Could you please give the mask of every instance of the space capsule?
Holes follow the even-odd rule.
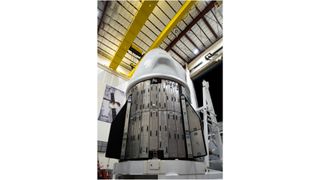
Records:
[[[162,159],[177,159],[190,160],[207,155],[204,140],[202,124],[200,118],[191,105],[190,98],[190,91],[187,82],[185,69],[165,51],[161,49],[154,49],[145,54],[135,72],[129,82],[126,92],[126,103],[122,108],[111,125],[106,154],[106,157],[119,159],[120,161],[139,160],[151,159],[155,158]]]

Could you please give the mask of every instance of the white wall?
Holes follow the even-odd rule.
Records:
[[[127,80],[124,79],[112,73],[107,71],[100,68],[98,68],[98,93],[98,102],[97,100],[98,106],[97,113],[99,114],[100,109],[104,93],[106,85],[108,84],[109,85],[125,92],[125,90],[127,86]]]
[[[108,71],[98,68],[98,81],[97,104],[98,102],[97,109],[97,116],[98,118],[99,114],[105,89],[105,88],[107,84],[125,92],[125,90],[127,86],[127,80],[120,77]],[[97,125],[98,127],[98,140],[103,141],[108,141],[108,138],[111,124],[106,122],[98,121]],[[110,158],[106,158],[104,153],[98,153],[98,159],[102,168],[113,169],[114,163],[118,162],[118,160]]]

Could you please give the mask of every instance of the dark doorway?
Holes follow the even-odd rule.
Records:
[[[220,122],[223,120],[223,76],[222,78],[223,72],[223,65],[222,61],[220,61],[209,69],[205,71],[199,76],[194,79],[193,80],[198,102],[198,106],[201,107],[202,105],[202,81],[204,80],[209,82],[209,89],[212,101],[215,111],[217,115],[217,121]]]

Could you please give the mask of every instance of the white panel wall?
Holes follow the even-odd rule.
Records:
[[[110,123],[107,123],[102,121],[98,121],[98,140],[107,142],[108,140],[109,133],[110,129]]]
[[[106,85],[108,84],[109,85],[125,92],[125,90],[127,86],[127,80],[123,79],[124,78],[119,77],[112,73],[107,71],[100,68],[98,68],[98,84],[97,101],[98,105],[97,106],[97,116],[98,118],[99,114]],[[103,141],[108,141],[108,138],[111,124],[106,122],[98,121],[97,125],[98,127],[98,140]],[[109,169],[113,169],[114,163],[118,162],[118,160],[109,158],[106,158],[104,153],[98,153],[98,158],[99,162],[103,169],[104,168]]]

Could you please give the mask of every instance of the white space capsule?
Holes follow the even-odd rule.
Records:
[[[204,156],[207,154],[204,141],[202,124],[198,115],[190,104],[190,91],[187,83],[185,69],[165,51],[161,49],[154,49],[147,53],[142,59],[134,74],[130,80],[126,92],[127,101],[111,125],[106,155],[106,157],[120,159],[120,161],[148,159],[156,158],[161,159],[192,159]]]

